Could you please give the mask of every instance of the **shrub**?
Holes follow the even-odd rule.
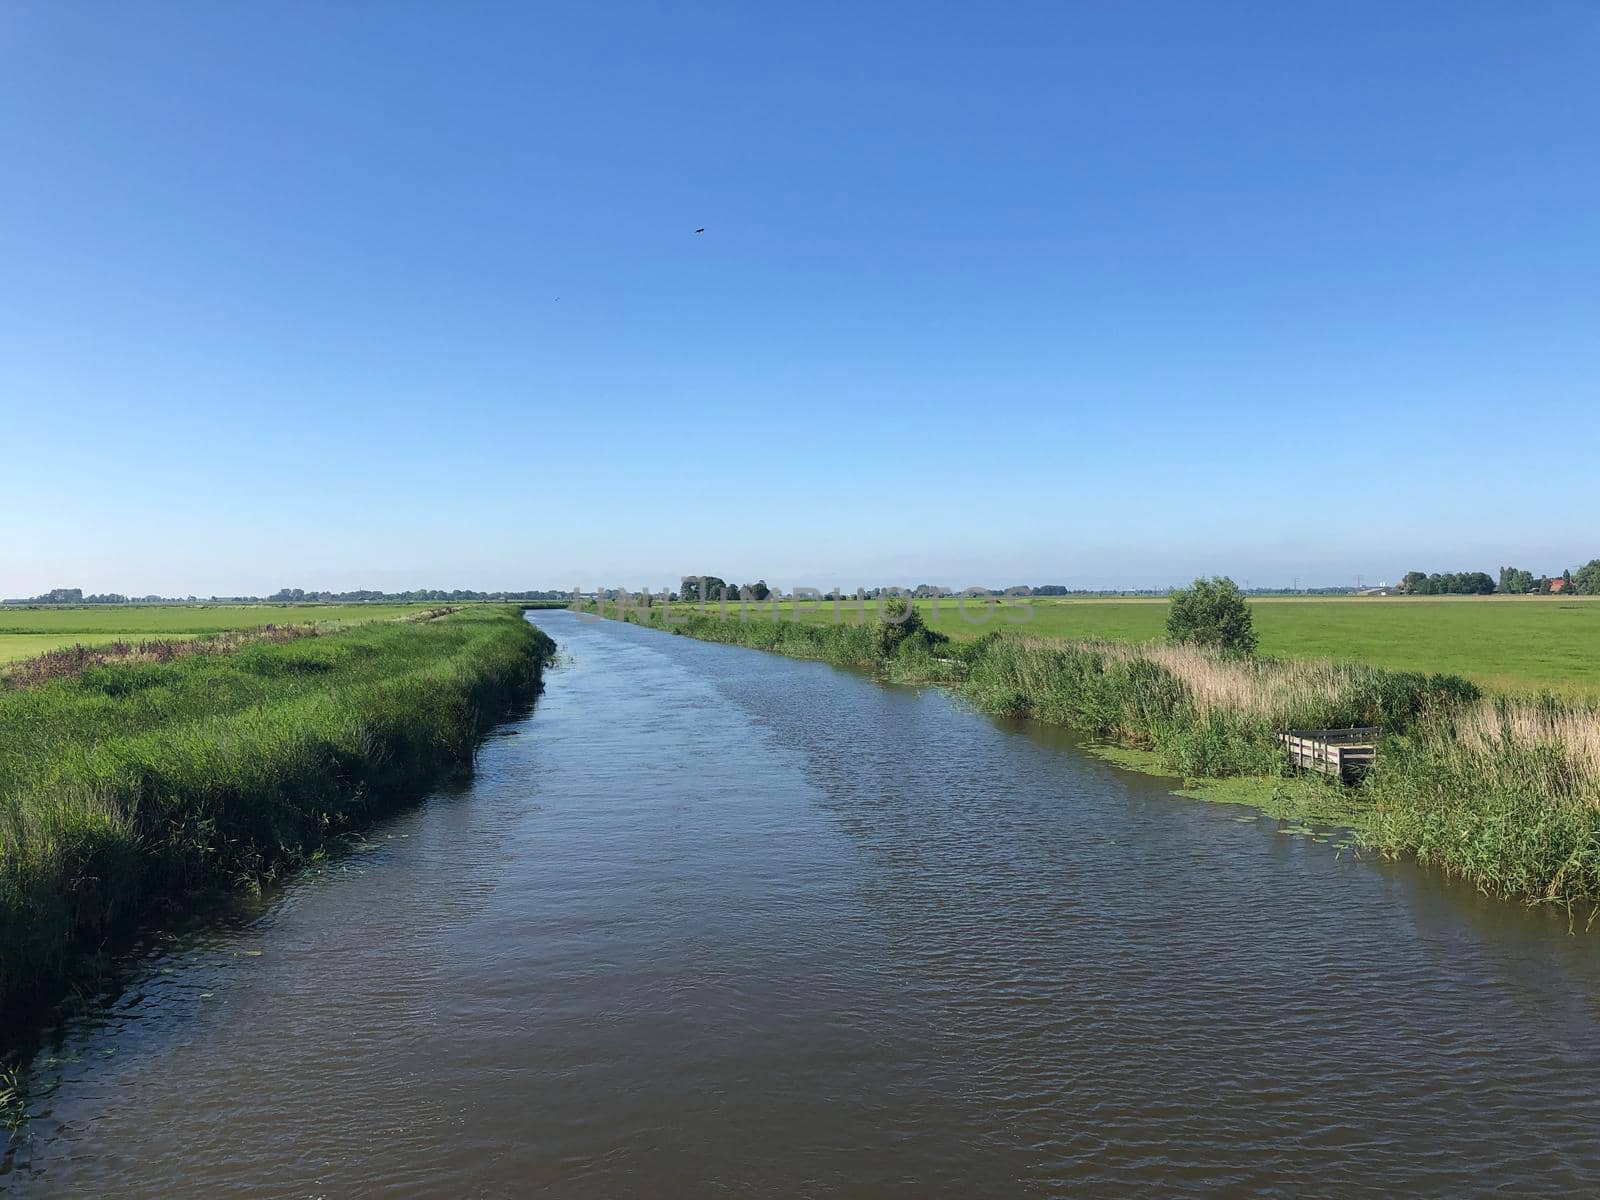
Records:
[[[1173,590],[1166,629],[1168,639],[1175,643],[1197,645],[1248,656],[1256,651],[1258,642],[1249,605],[1235,583],[1228,577],[1198,578],[1189,588]]]
[[[887,657],[906,647],[934,644],[948,640],[946,635],[934,633],[927,628],[920,612],[910,601],[902,597],[891,597],[884,600],[879,610],[879,619],[873,627],[876,657]]]

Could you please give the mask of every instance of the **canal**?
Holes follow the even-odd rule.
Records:
[[[26,1072],[33,1118],[0,1165],[0,1186],[22,1195],[215,1196],[770,1196],[931,1197],[1182,1194],[1589,1194],[1600,1171],[1600,934],[1571,933],[1566,914],[1494,901],[1405,864],[1380,862],[1248,810],[1175,797],[1164,782],[1116,770],[1048,729],[996,722],[937,689],[890,688],[845,671],[561,612],[535,613],[562,650],[539,704],[488,740],[473,778],[368,831],[365,843],[225,920],[154,943],[118,1000],[58,1029]]]

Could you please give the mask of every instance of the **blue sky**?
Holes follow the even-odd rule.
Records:
[[[1218,571],[1261,585],[1391,579],[1410,568],[1554,571],[1600,554],[1591,462],[1600,428],[1600,5],[1443,3],[381,5],[5,4],[0,26],[0,595],[57,586],[209,594],[309,587],[659,585],[691,570],[809,585],[904,582],[1153,586]]]

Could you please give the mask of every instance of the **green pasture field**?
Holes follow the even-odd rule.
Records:
[[[1457,673],[1495,691],[1520,694],[1546,690],[1569,696],[1600,696],[1600,597],[1431,597],[1259,597],[1251,600],[1261,653],[1274,656],[1356,661],[1396,670]],[[1148,641],[1162,638],[1168,605],[1162,598],[1083,599],[1075,598],[1030,598],[1031,621],[1012,623],[1020,613],[993,607],[985,624],[964,621],[953,597],[938,600],[917,603],[927,624],[958,639],[969,639],[996,629],[1049,638],[1100,638],[1123,641]],[[826,622],[835,619],[834,604],[803,601],[798,607],[801,620]],[[852,620],[858,605],[846,601],[839,610]],[[793,602],[781,604],[784,620],[797,610]],[[977,601],[968,601],[968,614],[982,615]]]
[[[327,630],[397,617],[439,606],[428,604],[310,604],[200,605],[95,605],[75,607],[0,606],[0,663],[13,662],[77,643],[93,647],[120,640],[179,639],[275,624],[301,624],[313,622]]]
[[[152,637],[156,635],[133,633],[114,635],[86,634],[12,634],[0,633],[0,665],[21,661],[50,651],[77,644],[89,646],[101,645],[114,641]],[[189,639],[198,636],[192,632],[160,633],[162,639],[171,640]]]

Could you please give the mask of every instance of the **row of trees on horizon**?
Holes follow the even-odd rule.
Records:
[[[1503,594],[1514,595],[1568,593],[1584,595],[1600,595],[1600,559],[1594,559],[1575,570],[1565,570],[1558,576],[1536,575],[1522,568],[1501,566],[1498,581],[1482,571],[1451,573],[1407,572],[1398,589],[1406,595],[1446,595]]]
[[[224,604],[321,602],[326,603],[400,602],[541,601],[570,600],[573,594],[570,590],[480,591],[467,590],[417,589],[400,592],[386,592],[377,590],[329,591],[309,591],[298,588],[284,588],[266,597],[250,595],[200,597],[195,595],[166,597],[158,595],[131,596],[118,593],[86,594],[79,588],[56,588],[34,597],[0,599],[0,604],[19,605],[60,604],[141,604],[220,603]]]
[[[567,589],[508,591],[424,589],[390,592],[372,589],[341,591],[284,588],[267,596],[131,596],[119,593],[85,594],[81,588],[57,588],[33,597],[4,599],[0,604],[13,605],[63,604],[68,605],[192,603],[303,603],[568,601],[583,593]],[[1558,576],[1536,575],[1522,568],[1501,566],[1498,580],[1483,571],[1433,573],[1410,571],[1396,589],[1405,595],[1571,594],[1600,596],[1600,561],[1599,557],[1578,568],[1565,570]],[[675,602],[737,602],[746,597],[760,603],[785,593],[769,586],[764,579],[740,585],[710,574],[682,577],[679,590],[668,597]],[[1168,596],[1173,588],[1115,589],[1069,588],[1061,584],[975,589],[996,596],[1007,594],[1047,598],[1077,595]],[[913,587],[860,587],[847,591],[836,587],[822,597],[829,600],[880,599],[883,595],[911,595],[919,599],[957,595],[957,589],[921,583]],[[1344,595],[1360,590],[1353,587],[1294,588],[1245,588],[1240,591],[1255,595]],[[597,589],[606,599],[616,599],[619,589]]]
[[[1501,566],[1499,580],[1482,571],[1444,573],[1408,572],[1397,589],[1406,595],[1440,595],[1537,594],[1566,593],[1600,596],[1600,558],[1574,570],[1566,570],[1559,577],[1538,576],[1519,568]],[[684,576],[678,592],[670,594],[669,600],[696,602],[738,601],[747,596],[757,602],[766,601],[773,591],[764,580],[742,585],[731,584],[717,575]],[[955,589],[922,584],[912,588],[857,588],[849,592],[836,588],[822,596],[825,600],[877,599],[886,594],[909,594],[919,599],[956,595]],[[996,596],[1008,594],[1037,597],[1107,594],[1105,589],[1070,589],[1059,584],[980,589]],[[1347,594],[1361,590],[1353,587],[1299,589],[1257,588],[1237,589],[1243,594],[1270,595],[1303,594]],[[1124,595],[1170,595],[1176,589],[1136,589],[1117,592]],[[615,590],[606,590],[606,598],[615,598]]]

